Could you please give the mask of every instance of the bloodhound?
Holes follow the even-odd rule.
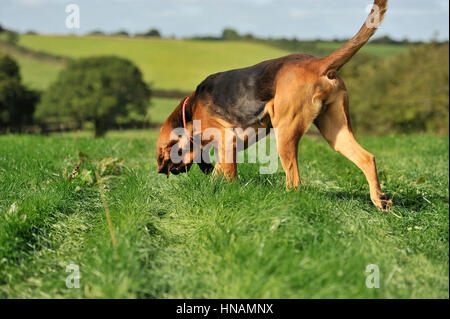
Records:
[[[370,187],[370,197],[375,206],[382,210],[387,210],[393,204],[381,190],[376,167],[375,157],[360,146],[354,137],[350,123],[348,94],[344,82],[338,72],[372,36],[381,22],[387,9],[387,0],[375,0],[371,13],[358,33],[339,49],[323,59],[304,54],[294,54],[260,63],[250,67],[214,74],[206,78],[190,96],[184,98],[165,122],[161,129],[157,144],[157,160],[159,173],[176,175],[189,170],[198,154],[195,154],[194,139],[208,128],[215,128],[222,132],[222,140],[214,145],[219,156],[214,168],[208,158],[196,161],[204,173],[208,173],[214,170],[215,175],[221,175],[230,181],[237,176],[236,150],[230,160],[223,160],[228,157],[225,150],[235,147],[235,140],[225,140],[225,130],[231,128],[254,128],[275,129],[279,156],[286,175],[286,188],[295,190],[301,183],[298,168],[298,143],[313,122],[332,148],[346,157],[362,170],[366,177]],[[171,159],[171,151],[175,145],[181,148],[190,147],[183,161],[176,163]],[[212,143],[212,138],[203,136],[199,142],[200,149]],[[174,128],[184,128],[188,138],[171,134]],[[194,120],[201,121],[201,131],[194,131]],[[256,140],[264,137],[258,135]]]

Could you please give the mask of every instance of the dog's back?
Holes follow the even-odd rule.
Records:
[[[249,127],[261,120],[264,115],[264,111],[265,105],[275,96],[275,82],[277,74],[282,67],[290,63],[298,63],[312,59],[313,56],[305,54],[294,54],[287,56],[262,62],[253,66],[217,73],[208,77],[197,87],[195,95],[205,101],[210,101],[209,108],[213,113],[223,118],[232,124],[244,127]]]

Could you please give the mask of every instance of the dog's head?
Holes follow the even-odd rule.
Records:
[[[185,99],[184,98],[174,111],[165,122],[160,131],[157,143],[157,155],[158,173],[169,175],[171,173],[175,175],[187,172],[192,165],[193,157],[192,146],[190,140],[185,136],[177,134],[183,127],[182,114],[182,105]]]
[[[158,173],[169,176],[170,174],[177,175],[181,173],[187,173],[190,169],[194,161],[194,149],[192,141],[183,132],[183,105],[185,97],[165,122],[160,131],[157,143],[157,155]],[[186,120],[189,129],[192,124],[192,107],[190,103],[187,103],[186,110]],[[199,165],[202,171],[206,174],[210,173],[213,169],[213,165],[202,161]]]
[[[193,158],[193,151],[186,148],[188,147],[193,148],[188,144],[190,143],[189,139],[181,137],[174,137],[171,132],[170,126],[164,125],[161,129],[157,144],[157,155],[158,173],[169,175],[171,173],[175,175],[188,172],[192,166]]]

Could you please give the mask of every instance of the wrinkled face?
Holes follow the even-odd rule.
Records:
[[[166,123],[161,129],[157,144],[157,155],[158,173],[168,175],[171,173],[175,175],[188,172],[192,165],[194,156],[193,155],[191,141],[186,137],[171,136],[172,131]]]

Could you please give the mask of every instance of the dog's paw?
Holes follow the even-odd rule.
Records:
[[[389,211],[393,206],[393,204],[392,202],[386,194],[382,193],[381,193],[374,199],[372,199],[372,201],[377,208],[385,212]]]

